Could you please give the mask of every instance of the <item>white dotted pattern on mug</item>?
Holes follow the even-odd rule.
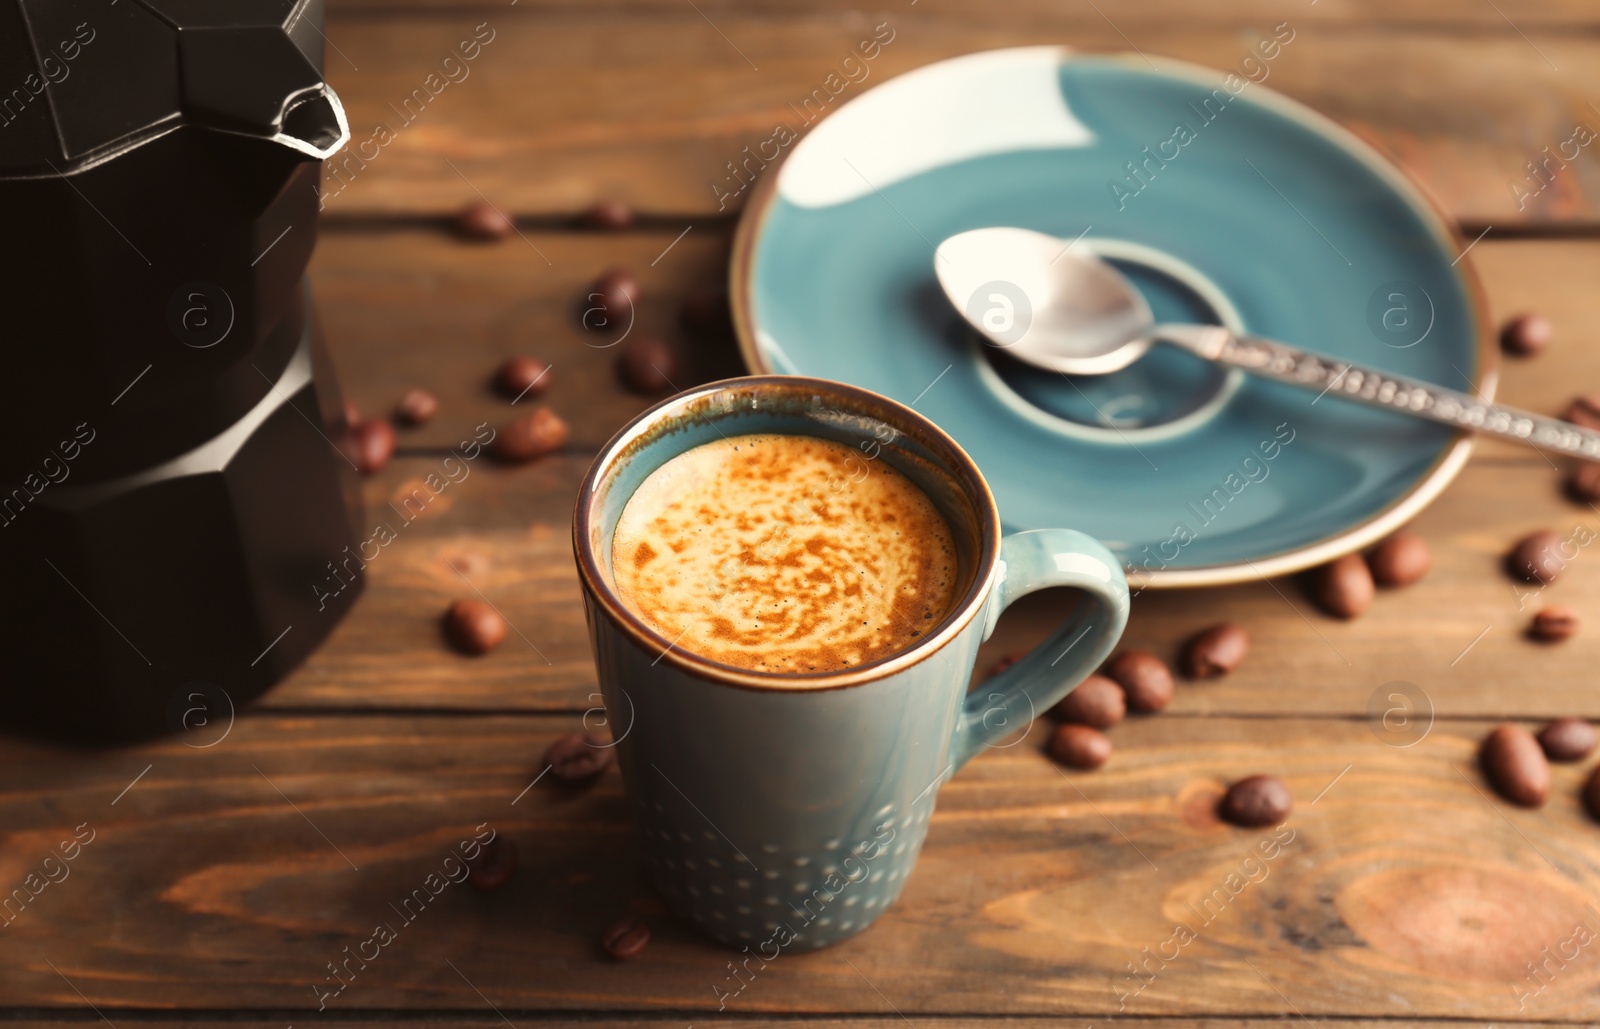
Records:
[[[894,903],[924,839],[934,806],[931,792],[918,799],[910,811],[895,819],[901,809],[891,802],[876,808],[858,833],[822,839],[807,847],[788,842],[760,841],[750,850],[761,858],[755,862],[719,832],[704,830],[693,834],[677,827],[704,817],[669,796],[641,806],[642,835],[654,877],[668,902],[724,942],[772,939],[782,925],[795,935],[795,947],[810,948],[838,941],[870,923],[872,915]],[[757,870],[769,886],[760,899],[765,916],[738,894],[754,887],[748,872]],[[865,917],[840,918],[847,908],[865,912]],[[831,856],[844,847],[850,856],[841,862]],[[684,896],[695,899],[693,906],[683,902]],[[846,848],[846,839],[859,840]]]

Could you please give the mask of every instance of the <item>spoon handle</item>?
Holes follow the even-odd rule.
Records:
[[[1588,459],[1600,461],[1600,434],[1571,423],[1487,402],[1464,393],[1301,351],[1281,343],[1253,337],[1241,337],[1219,326],[1162,326],[1152,334],[1155,338],[1184,347],[1212,361],[1239,368],[1259,376],[1375,406]]]

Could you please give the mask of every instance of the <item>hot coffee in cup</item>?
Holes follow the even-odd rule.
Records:
[[[669,460],[643,481],[625,506],[611,543],[613,572],[621,601],[672,644],[723,664],[770,673],[825,672],[854,668],[905,649],[935,626],[951,606],[957,582],[957,557],[952,532],[929,498],[903,474],[843,443],[803,435],[743,434],[704,443]]]

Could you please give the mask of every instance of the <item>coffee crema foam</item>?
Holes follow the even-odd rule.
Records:
[[[927,496],[909,479],[882,461],[868,461],[844,444],[807,436],[754,433],[706,443],[678,455],[650,474],[627,502],[614,533],[611,555],[616,590],[627,607],[675,646],[711,660],[754,671],[785,674],[841,671],[905,650],[936,625],[948,611],[956,588],[957,562],[952,532]]]

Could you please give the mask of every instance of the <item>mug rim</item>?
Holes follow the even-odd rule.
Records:
[[[573,545],[581,584],[587,596],[609,620],[643,648],[660,650],[659,660],[707,681],[755,690],[779,692],[807,692],[847,688],[893,676],[931,657],[965,630],[987,603],[999,568],[1001,525],[996,501],[979,467],[960,445],[926,416],[882,394],[845,383],[807,376],[767,374],[722,379],[666,397],[631,419],[599,450],[580,486],[573,521]],[[963,490],[978,523],[979,539],[972,580],[967,590],[942,618],[935,630],[903,649],[849,671],[793,674],[755,671],[714,661],[676,646],[626,607],[606,580],[589,534],[598,517],[599,489],[630,447],[654,428],[676,417],[691,417],[694,402],[731,389],[772,390],[813,390],[882,407],[898,421],[896,428],[914,432],[944,449],[957,467],[952,469],[977,488]]]

